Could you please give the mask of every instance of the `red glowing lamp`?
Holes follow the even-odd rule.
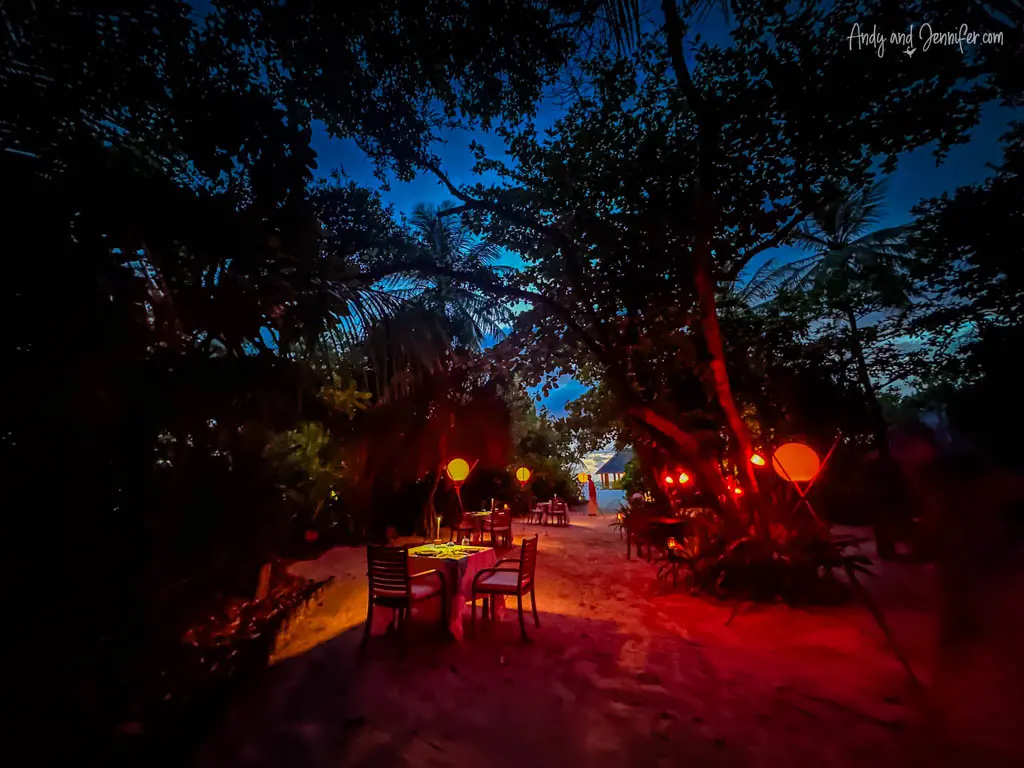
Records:
[[[763,457],[756,453],[751,456],[750,461],[752,465],[759,466],[765,466],[766,463]]]
[[[675,483],[675,479],[673,476],[666,474],[664,478],[664,482],[668,485],[671,485]]]
[[[682,485],[688,484],[691,480],[690,476],[685,472],[681,472],[678,477],[678,482]]]
[[[775,452],[772,459],[773,467],[777,474],[787,480],[794,482],[809,482],[816,476],[821,466],[820,460],[816,452],[807,445],[794,442],[780,446]]]
[[[733,491],[735,495],[739,496],[743,495],[744,491],[742,488],[737,486]]]

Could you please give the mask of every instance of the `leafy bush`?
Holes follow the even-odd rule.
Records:
[[[627,497],[635,493],[645,493],[651,489],[647,488],[638,460],[635,457],[626,463],[623,474],[619,480],[615,482],[615,488],[622,490],[626,492]]]
[[[831,537],[822,531],[803,534],[773,523],[768,537],[752,533],[725,545],[721,538],[704,538],[698,533],[683,538],[678,548],[666,553],[666,559],[682,565],[693,588],[721,598],[737,598],[761,601],[781,599],[790,604],[839,602],[847,596],[847,585],[835,579],[835,571],[872,574],[868,567],[872,563],[866,556],[846,552],[866,540],[848,536]],[[667,571],[663,566],[660,576]]]

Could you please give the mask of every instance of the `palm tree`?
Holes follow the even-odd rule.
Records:
[[[417,305],[443,319],[448,327],[452,340],[461,346],[477,351],[482,348],[487,338],[501,335],[512,319],[512,313],[506,305],[481,293],[468,284],[445,277],[440,277],[416,299]],[[454,217],[439,216],[439,210],[436,206],[420,204],[410,218],[413,230],[431,261],[447,270],[468,274],[483,271],[497,272],[508,269],[495,265],[500,253],[498,247],[487,239],[474,236]],[[440,210],[450,206],[443,204]]]
[[[871,230],[881,217],[885,190],[878,184],[859,188],[844,185],[836,197],[814,214],[813,219],[795,232],[793,242],[812,254],[778,268],[771,277],[780,287],[796,290],[813,291],[822,297],[828,306],[840,312],[849,327],[849,350],[856,367],[858,380],[876,427],[879,451],[886,452],[886,424],[865,357],[861,329],[858,325],[856,294],[868,294],[876,305],[886,308],[899,308],[909,305],[905,276],[909,250],[906,239],[908,227],[902,226]]]

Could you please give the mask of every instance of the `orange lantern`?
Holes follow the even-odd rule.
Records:
[[[674,484],[675,480],[674,476],[669,475],[665,475],[664,480],[666,484],[670,485]]]
[[[690,482],[691,478],[686,472],[681,472],[678,477],[679,484],[684,485]]]
[[[766,463],[763,457],[756,453],[751,456],[750,461],[752,465],[759,466],[764,466]]]
[[[821,463],[817,453],[807,445],[793,442],[782,445],[775,451],[772,460],[774,470],[784,479],[795,482],[808,482],[813,479],[820,469]]]
[[[463,481],[469,476],[470,468],[467,462],[459,457],[450,461],[447,466],[447,473],[451,480],[458,484]]]
[[[586,472],[581,472],[577,475],[577,479],[579,483],[587,483],[590,477]]]
[[[515,472],[515,477],[521,484],[525,484],[529,480],[531,476],[531,472],[528,468],[524,467],[519,467]]]

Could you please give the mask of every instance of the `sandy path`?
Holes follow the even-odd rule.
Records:
[[[202,766],[509,766],[830,765],[922,765],[919,733],[907,703],[914,697],[905,674],[869,614],[860,606],[807,610],[762,605],[741,612],[729,627],[724,626],[734,606],[689,596],[656,582],[654,564],[625,560],[623,542],[608,526],[609,516],[588,519],[574,513],[569,529],[515,525],[515,536],[540,534],[537,592],[542,628],[530,630],[534,643],[521,644],[514,613],[461,645],[437,641],[428,625],[415,630],[405,658],[391,637],[375,638],[365,656],[356,652],[366,608],[364,550],[338,548],[294,569],[304,575],[336,577],[321,606],[296,627],[281,658],[235,707],[202,756]],[[893,612],[897,632],[918,635],[929,620],[927,603],[918,600],[914,607]],[[913,590],[912,575],[903,574],[898,588]],[[924,647],[910,650],[920,660]]]

